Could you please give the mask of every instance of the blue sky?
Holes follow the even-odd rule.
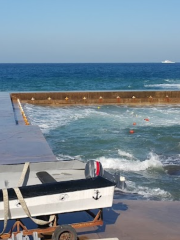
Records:
[[[31,0],[27,1],[23,0],[0,0],[0,63],[32,63],[95,62],[159,62],[166,59],[178,62],[180,62],[180,0]]]

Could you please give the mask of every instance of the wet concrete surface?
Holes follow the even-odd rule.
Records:
[[[164,202],[148,201],[118,200],[114,200],[114,203],[112,209],[106,210],[104,214],[105,224],[104,229],[105,231],[99,234],[102,237],[111,237],[115,236],[119,238],[119,239],[128,240],[176,240],[180,239],[180,202]],[[112,211],[112,213],[108,213]]]
[[[77,230],[78,234],[82,239],[105,238],[112,238],[116,237],[120,240],[180,240],[180,202],[167,202],[145,201],[124,200],[116,199],[113,204],[112,208],[108,208],[104,209],[104,222],[103,226],[95,227],[89,229]]]
[[[80,240],[93,239],[113,238],[117,238],[120,240],[180,240],[180,202],[165,202],[147,201],[125,200],[120,200],[114,199],[113,207],[109,208],[105,208],[103,211],[104,217],[104,222],[103,226],[98,226],[75,229]],[[59,214],[59,219],[58,224],[62,225],[83,222],[93,220],[86,212],[77,212],[73,213]],[[37,225],[27,218],[28,219],[23,219],[23,223],[30,229],[35,229]],[[9,223],[7,229],[9,229],[12,224]],[[2,221],[0,227],[2,230]]]
[[[16,125],[16,121],[15,121],[13,108],[9,93],[0,93],[0,128],[7,128],[9,126],[14,126]]]
[[[56,159],[52,152],[43,135],[38,126],[8,126],[10,127],[2,128],[0,130],[0,164],[17,164],[27,162],[45,162],[56,161]]]
[[[35,162],[56,161],[56,159],[38,126],[25,126],[22,118],[21,121],[23,124],[17,124],[15,114],[9,93],[0,93],[0,164],[14,164],[28,162]]]

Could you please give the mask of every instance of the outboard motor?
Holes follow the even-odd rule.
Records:
[[[112,174],[104,170],[101,163],[98,161],[91,160],[87,162],[85,168],[85,177],[87,178],[91,178],[99,176],[103,177],[108,180],[115,183],[117,188],[119,188],[123,190],[126,188],[125,177],[119,175],[121,174],[119,173]]]
[[[88,178],[92,178],[98,176],[102,176],[104,175],[104,171],[101,163],[97,161],[91,160],[87,162],[85,168],[85,177]]]

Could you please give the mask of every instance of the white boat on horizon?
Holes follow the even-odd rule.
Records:
[[[162,63],[168,63],[166,64],[171,63],[169,64],[174,63],[175,63],[175,62],[168,60],[164,60],[166,61],[162,61]]]

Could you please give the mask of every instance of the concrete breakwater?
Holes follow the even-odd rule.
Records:
[[[11,97],[12,101],[16,101],[18,98],[22,102],[37,104],[57,104],[62,105],[87,104],[115,104],[138,105],[142,105],[165,104],[180,104],[180,91],[76,91],[70,92],[66,92],[29,92],[11,93]]]

